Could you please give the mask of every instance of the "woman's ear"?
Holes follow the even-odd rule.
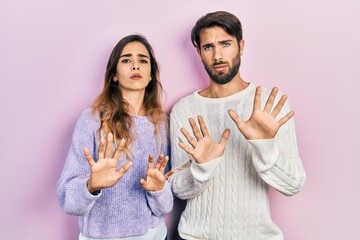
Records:
[[[118,79],[116,73],[115,73],[112,78],[112,79],[116,84],[118,81]]]

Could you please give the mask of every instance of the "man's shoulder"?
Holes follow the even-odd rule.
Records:
[[[184,108],[187,108],[190,104],[190,103],[194,101],[194,93],[192,93],[190,94],[185,96],[181,98],[176,102],[172,108],[172,111],[180,110]]]

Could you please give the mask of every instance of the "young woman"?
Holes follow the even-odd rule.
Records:
[[[63,171],[57,186],[58,199],[65,213],[79,216],[80,240],[107,239],[152,239],[157,240],[166,238],[166,226],[164,220],[164,215],[172,210],[173,204],[173,196],[167,179],[173,172],[163,173],[168,161],[168,142],[166,117],[161,104],[162,85],[159,81],[159,69],[152,48],[146,39],[140,35],[129,35],[120,40],[111,53],[106,70],[103,90],[95,100],[91,108],[82,112],[75,127],[71,145]]]

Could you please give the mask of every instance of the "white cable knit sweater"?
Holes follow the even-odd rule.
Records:
[[[256,85],[251,83],[247,88],[240,92],[224,98],[207,98],[200,96],[197,92],[182,99],[172,108],[170,119],[172,166],[178,169],[170,179],[173,192],[179,199],[188,199],[186,207],[181,217],[178,229],[181,237],[185,239],[254,240],[282,240],[283,236],[279,228],[272,220],[270,215],[267,189],[269,185],[286,195],[293,195],[299,191],[305,182],[305,173],[298,153],[294,122],[293,118],[282,126],[274,139],[247,141],[238,129],[226,111],[233,108],[243,120],[247,120],[252,112]],[[224,156],[203,164],[198,164],[190,158],[188,154],[178,146],[179,141],[189,144],[179,130],[182,126],[192,133],[188,120],[191,116],[195,120],[198,115],[202,116],[214,141],[219,141],[222,133],[228,127],[231,131]],[[262,88],[262,106],[264,106],[272,89]],[[277,118],[280,118],[290,111],[290,106],[287,101]],[[277,99],[281,98],[279,93]]]

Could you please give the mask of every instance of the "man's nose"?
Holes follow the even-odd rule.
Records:
[[[213,60],[214,62],[218,62],[222,61],[223,57],[223,55],[221,49],[217,48],[214,49]]]

